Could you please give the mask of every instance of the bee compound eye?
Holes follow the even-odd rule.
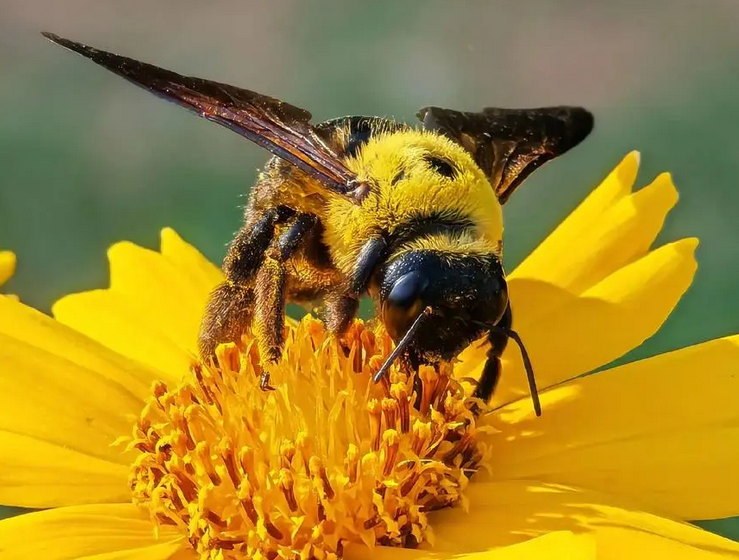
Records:
[[[388,295],[382,303],[382,309],[383,321],[390,335],[394,338],[402,335],[422,310],[425,304],[423,299],[423,295],[429,283],[425,276],[416,271],[412,271],[403,275],[394,282]]]
[[[395,281],[388,295],[386,302],[393,307],[400,309],[411,309],[417,301],[421,299],[422,294],[429,284],[428,279],[417,271],[413,271],[403,275]]]

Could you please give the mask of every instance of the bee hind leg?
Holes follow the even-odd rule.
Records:
[[[295,214],[289,207],[279,206],[265,211],[251,226],[242,228],[231,243],[223,267],[224,273],[231,282],[239,284],[247,283],[252,280],[263,260],[264,255],[274,238],[274,230],[276,225],[284,222]]]
[[[215,350],[220,343],[238,342],[250,323],[253,312],[254,291],[253,280],[262,262],[265,252],[273,241],[275,226],[294,216],[294,211],[286,207],[279,206],[265,211],[248,226],[244,226],[237,234],[229,247],[228,253],[224,261],[223,270],[226,280],[212,292],[205,310],[199,334],[199,348],[200,356],[204,361],[215,357]]]
[[[307,213],[298,215],[289,227],[265,253],[262,263],[256,275],[254,286],[254,316],[252,320],[252,328],[257,340],[262,363],[275,363],[280,360],[284,341],[284,327],[286,296],[286,281],[287,277],[286,262],[300,245],[301,240],[318,222],[317,217]],[[261,380],[262,389],[269,389],[269,373],[265,372]]]
[[[219,344],[226,342],[237,342],[249,324],[252,313],[253,293],[252,288],[226,281],[220,285],[212,292],[205,311],[199,335],[199,350],[201,358],[205,360],[215,357],[215,351]]]

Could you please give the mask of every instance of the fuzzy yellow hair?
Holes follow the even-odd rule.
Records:
[[[475,252],[499,253],[503,232],[502,208],[487,178],[466,150],[452,141],[433,132],[409,130],[373,136],[347,165],[361,179],[375,186],[359,206],[341,198],[331,199],[324,222],[326,243],[331,248],[337,267],[344,273],[350,275],[363,243],[382,230],[392,234],[397,225],[405,223],[412,218],[431,216],[468,219],[474,224],[478,238],[475,244]],[[452,178],[441,175],[428,164],[428,156],[440,158],[453,164],[457,171]]]

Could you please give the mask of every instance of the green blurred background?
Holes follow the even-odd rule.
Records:
[[[663,170],[672,171],[682,199],[669,218],[661,240],[697,235],[701,240],[698,275],[692,288],[662,331],[628,360],[739,331],[738,256],[739,164],[739,2],[731,0],[653,2],[575,1],[484,2],[422,1],[265,2],[248,0],[215,2],[117,0],[3,0],[0,15],[0,247],[17,251],[20,269],[7,288],[44,311],[63,294],[107,285],[106,247],[122,238],[156,248],[161,227],[172,226],[213,260],[218,262],[239,223],[243,198],[267,155],[243,139],[160,101],[85,60],[48,43],[37,32],[45,30],[188,74],[224,81],[276,96],[311,110],[318,120],[349,114],[385,115],[412,122],[417,108],[431,104],[473,111],[484,106],[584,105],[594,111],[598,122],[593,136],[581,147],[534,175],[506,207],[506,265],[511,270],[630,149],[642,151],[641,186]],[[714,530],[739,538],[739,520],[708,524]]]

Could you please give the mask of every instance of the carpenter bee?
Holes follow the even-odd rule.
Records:
[[[418,113],[422,125],[420,130],[385,118],[350,116],[312,125],[310,112],[273,98],[233,86],[179,74],[45,33],[50,40],[78,53],[156,95],[176,103],[255,142],[273,154],[250,193],[243,225],[230,245],[223,267],[226,280],[213,292],[203,318],[199,344],[203,358],[210,358],[219,343],[239,340],[246,329],[252,328],[265,364],[281,359],[286,302],[324,301],[327,328],[340,335],[357,313],[359,298],[368,293],[377,303],[379,317],[397,346],[375,377],[377,382],[399,356],[409,368],[451,360],[472,342],[485,335],[490,343],[487,361],[474,395],[489,401],[501,372],[500,357],[510,337],[521,346],[537,416],[541,412],[532,369],[523,345],[512,327],[513,318],[502,261],[502,205],[525,178],[538,167],[580,143],[593,129],[593,116],[578,106],[525,109],[489,108],[470,113],[427,106]],[[261,384],[268,389],[267,374]]]

